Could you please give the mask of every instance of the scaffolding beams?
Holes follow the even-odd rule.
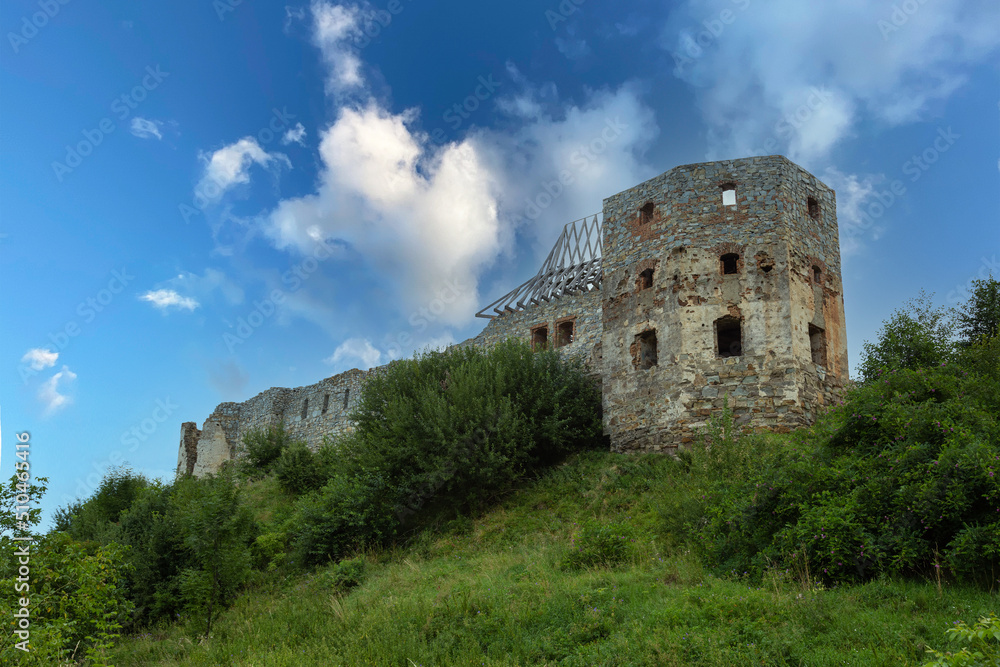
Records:
[[[477,317],[492,318],[508,312],[516,312],[530,306],[549,301],[568,294],[584,293],[600,287],[602,275],[602,223],[600,213],[566,224],[562,233],[537,274],[532,278],[478,312]]]

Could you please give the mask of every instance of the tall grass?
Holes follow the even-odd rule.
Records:
[[[997,607],[996,595],[946,582],[939,591],[937,584],[879,579],[863,585],[826,589],[792,571],[774,571],[758,582],[735,572],[726,577],[704,569],[696,545],[680,541],[666,518],[695,494],[702,477],[690,471],[711,463],[697,457],[679,462],[660,455],[623,456],[592,452],[579,454],[539,479],[523,485],[495,509],[474,518],[465,517],[421,534],[404,546],[355,554],[365,565],[332,565],[301,577],[277,571],[222,615],[208,640],[194,642],[175,624],[123,641],[112,658],[119,665],[189,664],[194,665],[743,665],[921,664],[927,647],[944,645],[943,631],[957,621],[973,622]],[[588,564],[574,563],[571,557],[587,534],[603,526],[627,527],[631,536],[623,556]],[[346,571],[361,582],[346,589],[341,583]],[[741,455],[715,448],[715,457]],[[743,447],[759,446],[761,441],[745,440]]]

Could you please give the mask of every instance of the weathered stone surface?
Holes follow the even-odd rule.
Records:
[[[603,201],[603,276],[600,289],[566,296],[494,318],[479,335],[460,344],[490,346],[508,338],[532,339],[532,329],[547,327],[549,345],[557,344],[559,324],[573,322],[573,341],[557,349],[584,359],[602,386],[604,426],[614,451],[663,451],[693,443],[695,432],[728,401],[741,424],[783,431],[813,422],[818,409],[833,402],[849,376],[835,194],[824,183],[782,156],[768,156],[680,166]],[[178,473],[210,473],[238,453],[238,444],[249,429],[282,423],[292,435],[317,448],[326,437],[350,431],[349,410],[371,372],[354,370],[296,389],[273,388],[245,402],[220,404],[198,432],[195,422],[182,425]],[[735,190],[735,205],[723,204],[723,190]],[[740,330],[739,347],[730,339],[735,325]],[[651,215],[639,211],[653,203]],[[722,342],[733,356],[723,356]]]

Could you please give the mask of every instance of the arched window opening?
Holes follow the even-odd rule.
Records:
[[[817,364],[825,367],[827,363],[826,343],[825,334],[825,330],[814,325],[810,324],[808,329],[809,333],[811,356],[813,362]]]
[[[637,367],[640,369],[648,369],[657,365],[658,360],[657,347],[657,340],[655,330],[650,330],[638,334],[635,341],[637,349]]]
[[[719,357],[724,358],[738,356],[742,356],[742,339],[741,322],[737,317],[727,316],[715,321],[717,340],[717,352]]]
[[[822,270],[816,265],[812,265],[812,273],[813,281],[816,285],[821,284],[822,276]]]
[[[721,270],[723,275],[738,274],[738,269],[739,255],[735,253],[727,253],[720,256]]]
[[[637,291],[640,291],[651,288],[653,283],[653,275],[654,271],[652,268],[648,268],[639,273],[637,280]]]
[[[652,202],[648,202],[639,209],[640,224],[648,224],[652,222],[654,211],[654,205]]]

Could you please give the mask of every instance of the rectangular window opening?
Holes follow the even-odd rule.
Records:
[[[325,394],[324,397],[322,410],[322,414],[326,414],[328,410],[329,404],[329,394]]]
[[[344,395],[343,406],[345,409],[348,407],[350,392],[350,388],[346,388],[345,391]]]
[[[638,368],[643,369],[648,369],[658,364],[657,342],[656,333],[653,329],[642,333],[636,336],[636,341],[638,349]]]
[[[810,346],[812,361],[817,364],[826,367],[827,363],[827,356],[825,334],[825,330],[814,325],[810,324],[809,329]]]
[[[724,206],[736,206],[737,203],[736,198],[736,191],[734,187],[725,187],[722,192],[722,202]]]
[[[305,399],[303,405],[301,415],[301,419],[305,419],[307,417],[308,411],[308,399]]]
[[[651,288],[653,283],[653,276],[654,270],[651,268],[647,268],[638,275],[637,282],[637,291],[639,291]]]
[[[531,341],[532,349],[537,350],[543,350],[547,348],[548,342],[548,326],[540,326],[532,329],[531,332]]]
[[[560,347],[571,344],[574,339],[574,331],[575,323],[573,320],[569,320],[556,324],[556,347]]]
[[[741,323],[739,319],[731,316],[727,316],[716,321],[716,327],[718,351],[718,357],[725,358],[737,356],[742,356],[742,338]]]

